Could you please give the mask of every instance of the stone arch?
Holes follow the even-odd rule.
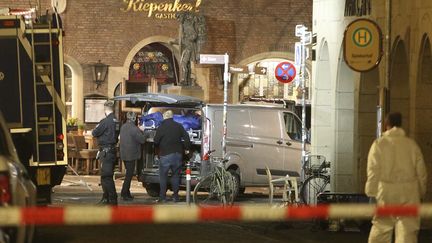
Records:
[[[123,80],[127,80],[127,77],[129,77],[129,71],[131,63],[136,54],[143,48],[149,45],[154,44],[159,44],[168,49],[172,54],[176,60],[173,61],[174,68],[177,69],[180,58],[179,48],[178,44],[173,44],[177,41],[171,37],[163,36],[152,36],[142,40],[133,47],[128,54],[125,60],[120,72],[121,74],[116,76],[121,76]],[[112,91],[114,91],[115,86],[118,84],[119,77],[114,81],[110,85]],[[151,92],[155,92],[154,90]],[[178,74],[177,72],[174,73]]]
[[[290,52],[263,52],[265,53],[260,53],[249,57],[244,59],[239,62],[240,65],[246,65],[260,60],[272,58],[279,58],[283,59],[294,60],[294,54]]]
[[[392,17],[392,40],[398,40],[396,39],[404,38],[409,30],[408,29],[410,25],[408,24],[410,23],[409,19],[406,14],[398,13]],[[394,41],[393,44],[397,43]]]
[[[239,66],[240,65],[244,66],[252,64],[265,60],[274,59],[278,61],[279,58],[281,62],[282,61],[289,60],[289,61],[294,62],[295,57],[294,53],[288,52],[263,52],[265,53],[260,53],[244,59],[239,62]],[[240,101],[239,98],[241,80],[239,80],[239,75],[232,75],[233,85],[234,88],[232,90],[233,103],[236,103]],[[311,79],[311,62],[308,60],[306,63],[306,73],[307,71],[306,77],[309,77],[309,82],[311,82],[310,77]],[[271,70],[267,71],[271,72]]]
[[[336,191],[353,191],[356,189],[357,181],[356,163],[355,157],[357,149],[356,145],[357,129],[357,99],[356,80],[358,80],[358,74],[349,68],[344,59],[343,54],[343,46],[340,50],[336,81],[335,96],[335,155],[334,164],[332,168],[333,176],[333,183]]]
[[[376,137],[377,122],[376,124],[377,116],[377,108],[379,96],[380,73],[377,67],[367,72],[361,73],[359,81],[356,86],[358,87],[358,107],[357,111],[358,117],[357,121],[358,143],[357,165],[358,177],[358,190],[363,192],[367,176],[366,170],[367,166],[367,158],[369,150]]]
[[[321,39],[317,53],[317,57],[313,75],[312,90],[312,108],[311,131],[311,146],[312,153],[325,155],[329,161],[333,161],[333,155],[334,135],[332,129],[333,119],[332,121],[333,113],[333,95],[331,81],[331,69],[330,54],[327,39]]]
[[[414,109],[415,115],[415,123],[414,136],[420,147],[423,153],[429,176],[432,172],[432,128],[430,124],[432,124],[432,99],[431,95],[432,89],[432,74],[430,70],[432,70],[432,52],[431,41],[428,35],[424,34],[422,38],[419,55],[418,76],[416,84],[415,97],[415,105]],[[427,189],[432,187],[432,181],[429,177]],[[432,198],[428,192],[427,196],[429,202]]]
[[[410,94],[409,71],[409,62],[408,58],[407,49],[405,43],[402,39],[398,37],[394,43],[391,57],[390,76],[388,87],[389,87],[388,106],[389,104],[387,111],[391,112],[394,111],[398,111],[402,113],[403,119],[402,126],[408,135],[410,134]]]
[[[419,34],[427,33],[431,33],[432,31],[432,25],[431,27],[432,19],[431,14],[428,12],[426,12],[421,16],[419,25],[420,27]],[[420,42],[419,42],[415,44],[418,45],[420,45]],[[422,39],[418,39],[418,41],[422,41]]]
[[[74,58],[65,54],[64,57],[64,64],[68,66],[71,69],[72,73],[72,98],[73,102],[72,109],[72,117],[76,117],[82,121],[84,120],[83,102],[82,104],[82,102],[84,98],[83,95],[84,91],[83,89],[84,85],[83,80],[83,71],[82,67],[78,61]]]
[[[274,58],[277,59],[285,59],[294,61],[295,57],[294,53],[290,52],[263,52],[265,53],[260,53],[244,59],[239,62],[239,65],[245,65],[261,60]],[[311,70],[312,65],[310,60],[306,60],[306,69]]]
[[[152,43],[160,43],[164,45],[169,49],[171,50],[177,60],[180,60],[178,45],[173,46],[175,45],[171,44],[176,40],[172,38],[165,36],[152,36],[142,40],[132,48],[125,59],[123,66],[127,71],[129,68],[129,66],[133,58],[138,51],[145,46]]]

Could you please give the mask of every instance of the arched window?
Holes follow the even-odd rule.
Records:
[[[125,89],[126,93],[143,92],[153,91],[158,93],[163,85],[171,85],[177,82],[176,81],[178,76],[178,70],[177,63],[170,49],[160,43],[151,43],[151,44],[144,46],[141,50],[136,53],[131,62],[129,68],[129,79],[127,80]]]
[[[73,116],[72,113],[73,99],[72,92],[72,71],[68,65],[64,65],[64,73],[65,87],[65,91],[66,109],[66,113],[68,118],[72,117]]]

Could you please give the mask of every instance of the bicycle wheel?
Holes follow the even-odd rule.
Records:
[[[234,184],[233,177],[230,172],[226,171],[223,167],[218,167],[215,169],[214,176],[214,180],[213,182],[214,186],[212,190],[213,194],[213,195],[217,196],[220,202],[223,206],[232,205],[234,198]]]
[[[218,178],[223,178],[223,180],[220,180],[221,190],[221,195],[224,202],[224,205],[232,205],[234,201],[235,193],[235,179],[233,175],[228,171],[227,171],[223,169],[221,171],[221,176]]]
[[[208,176],[207,176],[196,185],[193,194],[193,199],[195,204],[199,206],[205,205],[212,206],[223,206],[224,204],[222,200],[221,199],[221,191],[220,186],[214,175],[213,174]]]
[[[300,190],[300,195],[303,203],[307,204],[308,205],[316,205],[317,203],[317,198],[318,194],[323,192],[325,191],[327,186],[329,185],[330,181],[329,177],[324,175],[315,175],[306,179]]]

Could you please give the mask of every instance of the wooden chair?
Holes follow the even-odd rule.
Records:
[[[88,149],[97,149],[98,147],[97,139],[94,137],[90,135],[86,135],[84,136],[85,138],[85,142],[87,143],[88,147]]]
[[[69,164],[76,172],[78,168],[78,161],[76,160],[77,156],[77,151],[73,136],[75,135],[71,133],[67,133],[67,143],[68,161]]]
[[[85,161],[84,170],[86,174],[90,174],[90,170],[94,170],[98,169],[96,163],[97,165],[96,157],[98,150],[99,149],[87,149],[87,144],[86,144],[84,136],[77,135],[73,135],[73,139],[76,149],[76,158],[79,162],[80,159],[82,159]]]
[[[284,177],[273,179],[272,176],[271,172],[268,166],[266,166],[266,173],[268,178],[269,192],[269,203],[272,204],[273,202],[273,198],[276,185],[277,186],[283,186],[283,192],[282,194],[284,203],[297,203],[299,198],[298,193],[298,186],[297,179],[298,178],[287,175]]]

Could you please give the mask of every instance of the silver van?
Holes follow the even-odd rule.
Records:
[[[272,175],[278,176],[284,176],[288,174],[292,176],[299,176],[301,169],[301,147],[302,125],[300,119],[292,112],[287,110],[282,107],[257,105],[228,105],[227,112],[227,154],[229,161],[227,165],[229,170],[235,171],[240,183],[240,188],[244,188],[248,186],[268,186],[265,170],[266,165],[271,169]],[[216,150],[220,156],[222,136],[222,118],[223,106],[208,104],[203,109],[206,118],[206,122],[210,122],[209,131],[204,131],[204,134],[210,134],[209,144],[203,143],[203,153],[207,153],[207,146],[209,150]]]
[[[246,186],[267,186],[267,179],[265,171],[266,166],[270,167],[272,175],[279,176],[284,176],[288,174],[292,176],[299,176],[301,169],[301,149],[302,123],[298,116],[291,111],[280,106],[243,104],[239,105],[227,105],[227,154],[229,161],[226,168],[236,177],[239,193],[243,192]],[[146,115],[158,112],[162,113],[170,108],[176,114],[199,114],[201,124],[199,129],[188,129],[192,143],[191,156],[187,157],[192,163],[192,177],[191,184],[195,186],[200,176],[200,164],[202,156],[215,149],[214,156],[221,156],[222,148],[222,120],[223,104],[205,104],[195,98],[175,95],[141,93],[143,94],[131,94],[117,97],[113,99],[133,101],[135,107],[141,107]],[[143,160],[138,166],[139,178],[149,195],[157,197],[159,193],[158,158],[156,149],[152,142],[152,137],[155,132],[155,126],[145,129],[151,135],[143,150]],[[185,177],[182,177],[182,185],[185,185]]]

